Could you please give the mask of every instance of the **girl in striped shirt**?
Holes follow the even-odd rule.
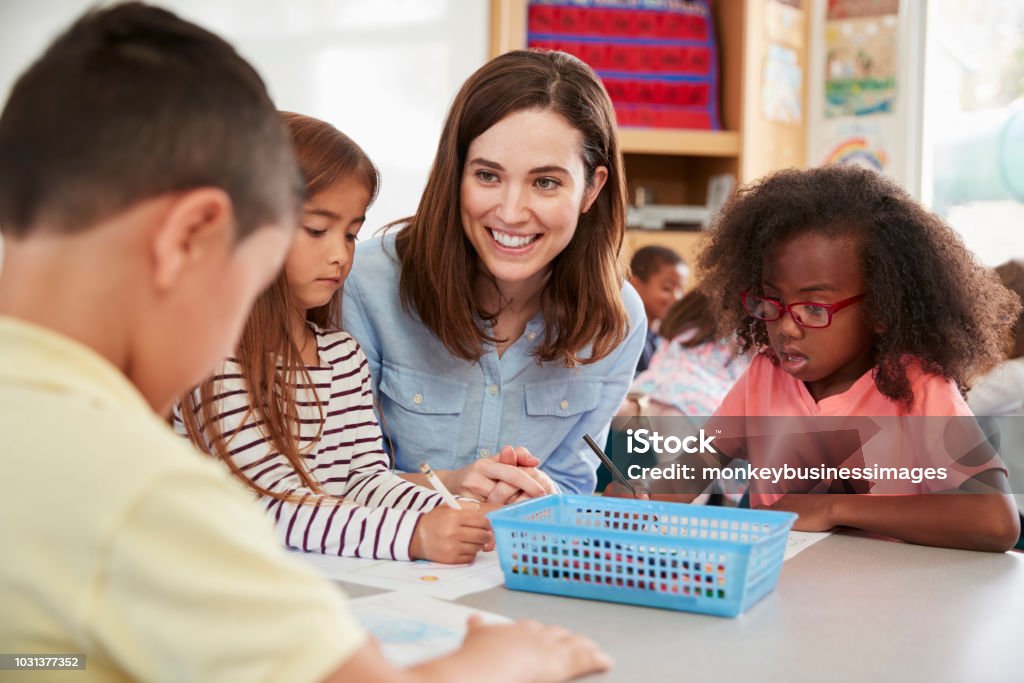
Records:
[[[237,477],[257,492],[287,547],[326,554],[405,560],[424,559],[452,563],[470,562],[481,549],[490,549],[494,540],[481,508],[456,510],[443,505],[439,494],[394,475],[382,449],[380,428],[375,418],[367,360],[355,340],[339,329],[337,315],[343,282],[351,267],[357,234],[378,188],[378,170],[353,141],[325,122],[292,113],[282,113],[293,138],[308,197],[298,231],[277,280],[257,299],[236,352],[213,376],[184,396],[174,409],[173,426],[205,452],[222,459]]]

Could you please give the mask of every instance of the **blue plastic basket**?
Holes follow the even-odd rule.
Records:
[[[726,616],[738,616],[773,589],[781,569],[788,533],[797,515],[785,512],[739,509],[575,495],[557,495],[519,503],[489,514],[507,587],[512,589]]]

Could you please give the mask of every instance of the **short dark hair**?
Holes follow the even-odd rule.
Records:
[[[645,282],[660,269],[663,265],[674,266],[678,264],[685,264],[683,258],[676,252],[670,248],[656,245],[649,245],[637,250],[632,257],[630,264],[631,275]]]
[[[88,11],[63,33],[17,81],[0,118],[0,225],[6,235],[23,236],[40,223],[60,232],[79,231],[146,198],[206,186],[220,187],[231,197],[239,236],[267,223],[297,214],[302,185],[288,135],[258,73],[223,39],[160,8],[131,2]]]

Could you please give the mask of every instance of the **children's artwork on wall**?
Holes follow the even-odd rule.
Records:
[[[899,0],[828,0],[827,18],[833,20],[870,16],[893,15],[899,11]]]
[[[767,0],[764,7],[766,35],[770,43],[781,43],[799,49],[803,47],[804,41],[804,26],[805,16],[802,6],[802,0]]]
[[[893,13],[875,16],[856,16],[852,18],[833,19],[831,13],[826,23],[826,50],[825,115],[830,118],[842,116],[865,116],[893,111],[896,95],[896,85],[898,26],[897,15]]]
[[[790,48],[775,44],[770,44],[766,53],[761,88],[762,113],[766,119],[786,123],[800,124],[803,119],[801,100],[803,72],[797,60],[797,53]]]
[[[875,121],[847,121],[828,124],[828,139],[830,143],[828,150],[820,162],[824,165],[833,164],[845,165],[849,164],[884,172],[888,169],[891,156],[886,149],[882,125]]]
[[[560,50],[575,55],[592,67],[601,78],[614,104],[619,126],[707,129],[720,129],[718,97],[718,54],[709,0],[529,0],[527,47]]]

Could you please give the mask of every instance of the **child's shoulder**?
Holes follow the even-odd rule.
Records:
[[[366,362],[365,355],[358,343],[348,332],[338,329],[321,329],[316,330],[319,353],[322,361],[332,367],[360,365]]]
[[[914,399],[909,414],[941,416],[970,415],[971,412],[956,383],[940,373],[927,369],[921,360],[913,356],[905,356],[902,361]]]

